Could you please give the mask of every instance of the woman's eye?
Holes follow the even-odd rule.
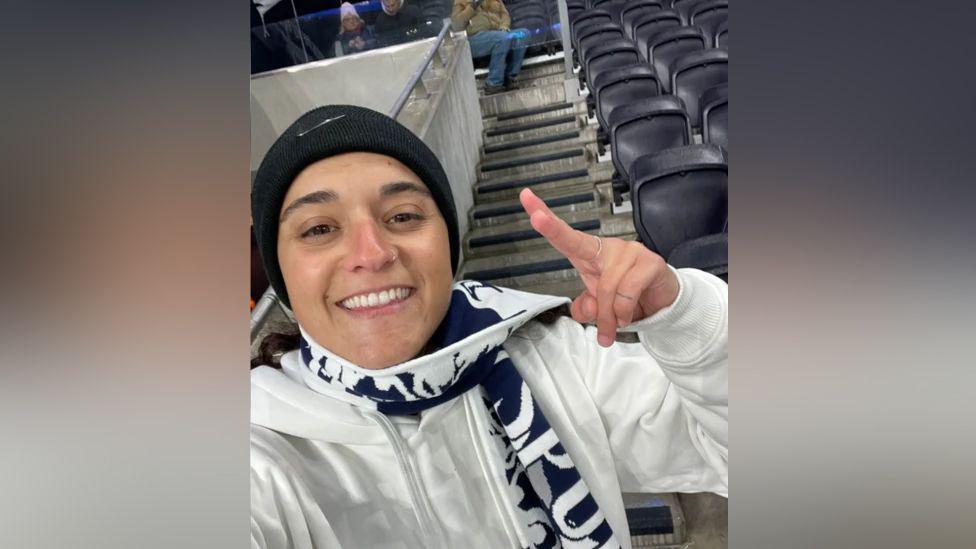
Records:
[[[335,228],[329,225],[317,225],[310,228],[303,232],[301,236],[304,238],[320,236],[333,232]]]
[[[389,221],[391,223],[405,223],[413,221],[422,220],[423,216],[419,214],[413,213],[398,213],[391,217]]]

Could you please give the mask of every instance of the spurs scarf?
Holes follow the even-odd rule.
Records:
[[[318,344],[303,330],[300,350],[303,362],[320,378],[342,393],[344,399],[389,415],[399,415],[416,413],[457,397],[469,390],[479,390],[488,412],[491,435],[502,449],[509,486],[525,521],[532,548],[611,548],[620,547],[585,483],[502,345],[512,332],[541,312],[568,302],[566,298],[539,295],[499,288],[483,282],[461,281],[454,284],[448,313],[432,338],[437,350],[429,354],[382,370],[366,370],[333,354]]]

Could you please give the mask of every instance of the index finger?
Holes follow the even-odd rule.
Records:
[[[544,237],[558,251],[571,260],[576,259],[587,260],[596,254],[598,243],[595,239],[588,239],[586,233],[574,229],[552,212],[542,199],[535,195],[529,188],[521,190],[519,196],[522,206],[529,215],[532,227]]]

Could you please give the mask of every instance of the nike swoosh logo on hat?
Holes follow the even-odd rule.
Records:
[[[314,126],[297,134],[297,137],[301,137],[322,126],[331,122],[345,117],[347,115],[341,115],[336,117],[330,118],[320,122]]]

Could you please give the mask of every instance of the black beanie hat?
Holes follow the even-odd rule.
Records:
[[[263,265],[271,285],[284,304],[291,307],[278,261],[277,249],[279,214],[286,193],[293,181],[304,168],[317,161],[346,152],[372,152],[396,158],[418,175],[428,188],[447,225],[451,250],[452,271],[456,274],[458,266],[459,246],[458,223],[453,197],[448,180],[439,160],[424,142],[405,127],[386,115],[363,107],[346,105],[327,105],[307,112],[292,124],[274,143],[263,159],[252,184],[251,199],[253,228]]]

